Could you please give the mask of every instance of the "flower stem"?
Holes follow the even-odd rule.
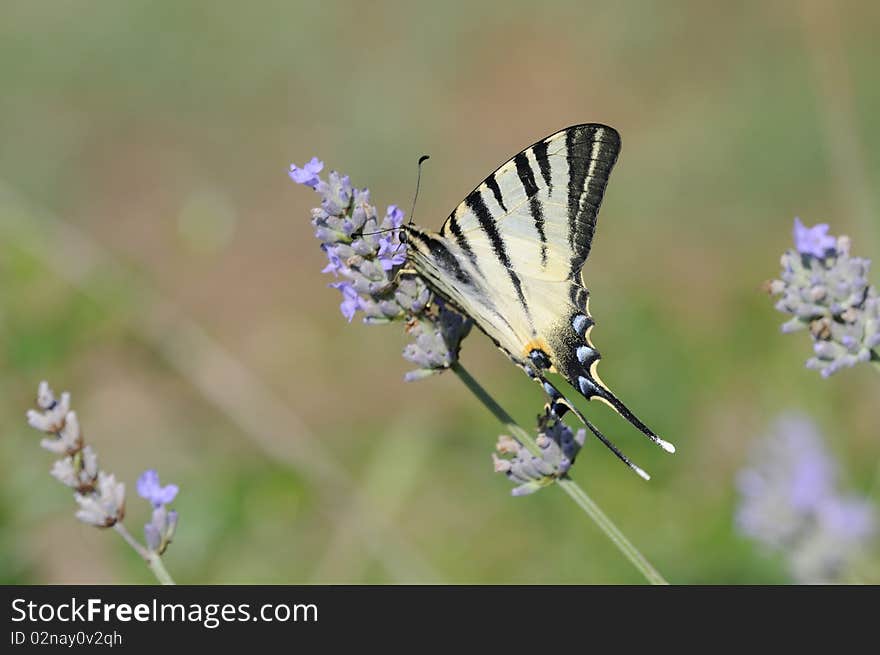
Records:
[[[651,584],[664,585],[668,583],[574,480],[566,476],[559,479],[558,483],[569,496],[596,524],[608,537],[626,558],[640,571]],[[513,419],[459,363],[455,361],[451,368],[465,385],[507,429],[532,453],[539,454],[539,449],[532,436],[520,426]]]
[[[131,547],[142,557],[158,580],[163,585],[174,585],[176,584],[165,568],[163,563],[159,554],[144,547],[134,538],[121,522],[117,522],[113,527]]]
[[[665,585],[669,584],[663,577],[617,527],[576,482],[567,476],[557,482],[563,489],[590,517],[611,540],[615,545],[646,578],[652,585]]]

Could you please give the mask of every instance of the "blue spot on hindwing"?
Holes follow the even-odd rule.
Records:
[[[586,331],[590,324],[590,319],[586,316],[582,314],[575,314],[572,319],[572,326],[574,330],[579,336],[583,337]]]
[[[581,364],[587,367],[595,360],[599,358],[598,352],[589,346],[579,346],[576,351],[576,356]]]
[[[595,395],[598,395],[598,388],[594,382],[587,377],[579,376],[578,379],[578,383],[581,393],[588,398]]]

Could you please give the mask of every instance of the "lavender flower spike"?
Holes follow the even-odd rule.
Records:
[[[323,270],[341,279],[328,285],[342,292],[341,312],[350,323],[359,311],[365,323],[373,324],[405,319],[408,331],[416,340],[405,348],[403,357],[418,364],[420,370],[407,374],[406,380],[417,379],[446,369],[457,360],[461,339],[469,332],[470,322],[435,299],[421,277],[403,269],[407,254],[407,244],[400,239],[405,213],[395,205],[390,205],[381,219],[371,202],[369,190],[353,188],[349,178],[331,170],[326,180],[319,176],[324,163],[315,158],[301,168],[292,164],[289,175],[293,181],[313,189],[321,195],[320,206],[312,210],[312,225],[329,262]]]
[[[877,350],[880,345],[880,299],[874,286],[868,284],[869,260],[850,256],[850,239],[844,236],[836,238],[827,234],[828,226],[823,224],[808,228],[795,218],[794,234],[796,249],[787,251],[782,257],[782,279],[770,281],[767,288],[772,295],[780,296],[775,309],[794,317],[782,325],[783,333],[809,328],[812,337],[814,356],[807,361],[807,368],[819,369],[823,377],[827,377],[845,367],[852,367],[861,362],[880,361]]]
[[[840,493],[837,483],[837,464],[826,449],[821,436],[812,422],[803,415],[780,416],[769,435],[757,442],[752,455],[752,464],[740,472],[738,479],[740,502],[736,517],[736,525],[744,535],[753,539],[768,550],[782,553],[795,580],[801,583],[818,583],[839,581],[876,532],[874,508],[865,500]]]
[[[506,435],[500,436],[496,445],[499,454],[513,456],[508,458],[503,458],[493,453],[494,471],[504,473],[511,481],[518,485],[510,493],[515,496],[527,495],[549,485],[567,474],[571,467],[586,438],[586,430],[580,429],[576,434],[560,420],[545,414],[539,421],[538,428],[539,432],[536,442],[541,451],[539,456],[531,454],[518,440]]]
[[[36,404],[39,409],[27,412],[28,423],[36,429],[49,435],[41,441],[42,447],[60,456],[50,469],[50,475],[72,490],[78,508],[75,515],[80,521],[99,528],[113,527],[145,560],[160,582],[164,584],[173,584],[173,580],[164,567],[159,556],[171,541],[177,521],[177,513],[166,508],[179,490],[176,485],[160,486],[157,472],[148,470],[138,481],[138,492],[153,503],[153,520],[145,529],[147,544],[146,549],[132,537],[123,523],[125,515],[125,484],[116,480],[115,475],[101,469],[94,449],[85,443],[76,413],[70,409],[70,394],[65,392],[57,399],[46,381],[39,384]]]

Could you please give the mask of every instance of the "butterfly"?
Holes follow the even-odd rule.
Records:
[[[594,323],[588,309],[589,292],[580,272],[589,254],[596,227],[597,216],[611,171],[619,154],[621,142],[617,130],[605,125],[590,123],[567,127],[524,149],[494,171],[458,205],[437,233],[408,224],[400,237],[408,242],[408,265],[424,279],[433,292],[466,315],[529,377],[541,384],[548,397],[548,411],[559,418],[571,410],[616,456],[647,480],[649,476],[623,454],[547,378],[546,373],[558,373],[587,399],[604,401],[663,450],[675,452],[674,446],[657,436],[601,381],[596,369],[601,356],[590,339]]]

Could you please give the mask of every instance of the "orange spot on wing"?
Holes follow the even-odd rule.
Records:
[[[554,355],[547,343],[544,339],[539,337],[531,340],[526,343],[523,350],[523,356],[527,361],[529,358],[529,354],[534,350],[539,350],[546,354],[551,364],[550,368],[545,370],[552,372],[557,372],[553,361]]]
[[[528,357],[529,353],[534,350],[541,350],[549,356],[550,354],[549,348],[546,342],[542,338],[538,338],[529,341],[525,344],[523,353],[525,357]]]

